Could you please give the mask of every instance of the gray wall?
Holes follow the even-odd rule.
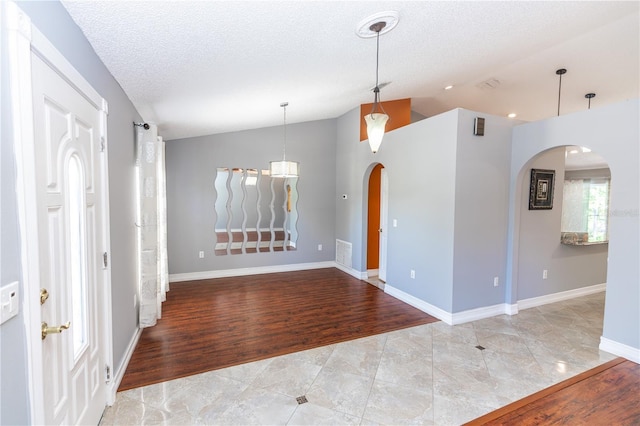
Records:
[[[509,183],[512,127],[515,121],[501,117],[497,117],[466,110],[459,110],[457,141],[455,196],[455,226],[453,278],[453,308],[451,312],[458,312],[479,307],[496,305],[504,302],[504,291],[506,280],[506,247],[509,194]],[[474,119],[479,116],[485,118],[485,136],[473,136]],[[494,277],[498,277],[499,285],[494,287]]]
[[[519,126],[514,129],[511,167],[510,198],[515,201],[510,205],[509,222],[509,246],[515,248],[510,259],[512,268],[508,275],[512,285],[508,297],[508,302],[513,304],[520,294],[519,268],[522,256],[519,252],[521,233],[520,217],[524,204],[523,182],[530,169],[528,162],[538,154],[548,149],[569,144],[586,146],[606,159],[611,171],[608,268],[606,277],[607,287],[603,337],[640,350],[640,271],[637,264],[640,254],[640,214],[640,168],[638,163],[640,155],[640,100],[636,99],[617,104]]]
[[[140,121],[140,116],[121,88],[97,56],[80,30],[71,19],[59,1],[19,2],[19,6],[30,16],[32,22],[107,101],[109,105],[108,127],[109,149],[109,168],[111,239],[111,256],[113,317],[113,356],[115,370],[122,363],[125,352],[137,328],[137,311],[131,302],[136,291],[134,168],[134,135],[132,121]],[[2,189],[2,223],[3,227],[2,284],[7,279],[17,279],[20,272],[17,234],[17,215],[15,207],[15,194],[11,192],[15,186],[11,178],[15,171],[11,166],[3,170]],[[1,345],[12,352],[2,356],[2,385],[13,382],[23,383],[26,373],[24,337],[24,327],[17,331],[15,324],[21,320],[12,320],[8,327],[2,326],[2,342],[12,341],[11,345]],[[20,385],[11,385],[15,391],[2,393],[3,423],[5,413],[27,413],[28,399],[21,396]],[[4,146],[11,143],[3,128],[2,142],[3,158],[13,162],[12,148]],[[2,118],[6,118],[5,91],[5,81],[3,80]],[[7,360],[14,360],[6,374]],[[5,241],[4,229],[12,230]],[[5,265],[11,265],[8,269],[5,277]],[[5,341],[5,333],[10,333],[10,337]],[[3,58],[3,77],[6,70]],[[13,376],[21,381],[8,380]],[[5,171],[9,177],[5,181]]]
[[[20,264],[20,238],[18,230],[16,184],[16,169],[12,137],[12,118],[9,92],[10,92],[6,46],[5,26],[3,21],[0,37],[0,72],[1,82],[0,129],[1,133],[0,156],[0,287],[19,280],[19,291],[22,300],[24,294]],[[0,385],[0,425],[29,424],[29,402],[27,390],[26,346],[23,308],[18,315],[0,326],[0,375],[2,379]]]
[[[287,125],[287,159],[300,162],[300,174],[297,187],[299,196],[297,207],[299,216],[297,227],[299,234],[296,251],[214,256],[216,215],[214,210],[215,196],[214,185],[217,167],[268,169],[269,161],[281,159],[283,138],[282,126],[176,140],[167,141],[166,146],[168,241],[169,269],[170,274],[202,272],[230,269],[327,261],[335,260],[334,230],[335,226],[335,201],[334,194],[336,170],[336,120],[324,120]],[[199,259],[198,251],[205,251],[205,259]],[[318,243],[323,245],[323,251],[317,251]]]

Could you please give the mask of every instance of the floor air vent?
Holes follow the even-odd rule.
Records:
[[[336,263],[345,267],[350,268],[352,267],[352,244],[348,242],[342,240],[336,239]]]
[[[298,397],[297,396],[296,400],[298,404],[303,404],[308,402],[308,401],[305,395]]]

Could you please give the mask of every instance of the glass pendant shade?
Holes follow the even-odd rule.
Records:
[[[368,114],[364,117],[367,125],[367,133],[370,147],[372,152],[375,153],[377,152],[381,144],[385,131],[386,122],[389,118],[388,114],[378,113],[371,113],[373,114]]]
[[[279,177],[284,178],[297,177],[299,173],[299,164],[298,162],[282,160],[283,161],[271,161],[269,169],[271,177]]]

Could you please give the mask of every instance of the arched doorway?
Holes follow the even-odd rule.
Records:
[[[367,254],[366,258],[367,278],[368,282],[382,289],[386,280],[386,229],[388,205],[386,172],[383,165],[379,163],[373,167],[369,176],[368,183],[367,222]]]
[[[533,306],[532,298],[543,304],[545,298],[556,294],[556,299],[601,291],[606,283],[608,247],[607,224],[611,173],[605,159],[585,147],[573,146],[563,146],[547,150],[536,155],[525,164],[519,185],[521,191],[517,249],[518,255],[515,267],[514,295],[519,306]],[[554,179],[550,206],[530,206],[536,195],[531,188],[533,178],[531,171],[553,172]]]

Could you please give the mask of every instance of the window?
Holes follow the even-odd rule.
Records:
[[[564,181],[561,233],[562,231],[562,242],[566,244],[578,244],[604,242],[608,241],[608,218],[610,183],[610,178],[584,178],[582,179],[569,179]]]

